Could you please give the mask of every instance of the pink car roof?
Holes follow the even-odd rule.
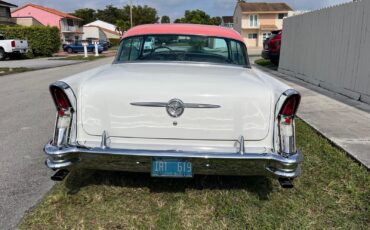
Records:
[[[244,43],[243,39],[239,33],[232,29],[219,26],[202,25],[192,24],[148,24],[146,25],[142,25],[134,27],[129,30],[124,34],[122,38],[125,38],[134,36],[154,34],[170,34],[191,35],[195,35],[210,36],[227,38],[236,40],[240,41]]]

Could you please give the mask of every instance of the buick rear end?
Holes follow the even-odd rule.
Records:
[[[192,177],[196,174],[215,175],[262,175],[278,178],[283,186],[290,187],[292,179],[300,175],[300,164],[303,158],[296,147],[295,126],[296,113],[300,102],[300,96],[298,92],[264,73],[250,68],[244,43],[232,36],[225,37],[197,35],[175,35],[170,30],[168,34],[150,35],[137,33],[123,39],[115,61],[112,65],[100,67],[57,82],[49,87],[57,110],[54,137],[44,148],[48,157],[46,163],[50,169],[61,170],[55,179],[63,179],[66,171],[76,167],[149,173],[154,177]]]

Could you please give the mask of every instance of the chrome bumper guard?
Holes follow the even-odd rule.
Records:
[[[49,143],[45,145],[44,150],[48,157],[45,164],[51,169],[59,169],[70,168],[74,166],[95,169],[140,172],[151,172],[151,162],[153,157],[160,158],[177,158],[184,159],[191,162],[193,166],[193,174],[216,175],[263,175],[280,178],[293,178],[300,175],[300,164],[303,159],[302,153],[298,152],[285,158],[277,153],[223,153],[201,152],[177,151],[140,150],[124,149],[117,149],[105,147],[97,148],[89,148],[81,146],[72,146],[58,147]]]

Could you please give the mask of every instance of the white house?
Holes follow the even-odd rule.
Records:
[[[97,32],[98,30],[99,29],[103,34],[104,33],[106,38],[108,39],[112,38],[114,39],[118,39],[121,37],[119,33],[116,30],[116,26],[112,24],[100,20],[96,20],[96,21],[89,23],[83,26],[84,28],[84,32],[87,31],[97,34]],[[96,27],[97,29],[90,29]],[[105,40],[103,39],[98,39],[101,40]],[[87,34],[86,37],[88,37]]]
[[[107,41],[108,39],[106,35],[103,30],[99,27],[95,26],[83,26],[83,33],[82,40],[94,40]]]

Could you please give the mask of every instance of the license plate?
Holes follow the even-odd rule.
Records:
[[[192,166],[191,162],[185,160],[179,159],[156,158],[155,158],[153,158],[152,161],[152,166],[151,173],[152,177],[192,177],[193,175],[192,170]]]

